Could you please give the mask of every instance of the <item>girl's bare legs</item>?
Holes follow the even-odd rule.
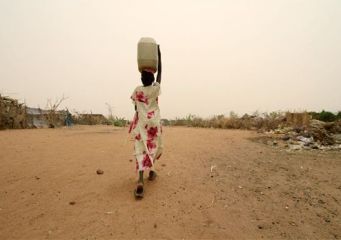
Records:
[[[144,183],[143,179],[144,171],[139,171],[139,176],[138,183],[142,183],[143,184]]]

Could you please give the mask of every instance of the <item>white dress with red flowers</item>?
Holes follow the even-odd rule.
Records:
[[[153,85],[145,87],[144,86],[140,86],[135,89],[131,97],[133,101],[137,108],[134,118],[130,126],[129,132],[131,132],[135,140],[135,146],[134,146],[136,161],[136,169],[140,171],[150,168],[152,168],[156,159],[159,159],[162,153],[162,140],[161,136],[162,132],[160,114],[158,103],[158,97],[161,93],[160,88],[160,84],[156,82]]]

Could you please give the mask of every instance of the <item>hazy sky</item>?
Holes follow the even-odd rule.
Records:
[[[62,106],[74,110],[108,114],[106,103],[112,104],[115,115],[131,118],[133,114],[133,107],[129,98],[135,86],[141,84],[137,68],[136,53],[137,42],[141,36],[154,37],[161,46],[163,61],[162,95],[160,99],[161,115],[167,118],[186,115],[190,113],[206,117],[216,114],[227,114],[232,110],[240,113],[257,111],[290,110],[341,110],[341,0],[252,0],[248,1],[188,0],[157,1],[69,0],[0,0],[0,93],[17,98],[34,107],[45,107],[48,98],[54,99],[63,95],[69,97]]]

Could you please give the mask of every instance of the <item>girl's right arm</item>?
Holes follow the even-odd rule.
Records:
[[[161,58],[161,54],[160,47],[158,44],[158,68],[156,82],[158,82],[160,85],[161,81],[162,65]]]

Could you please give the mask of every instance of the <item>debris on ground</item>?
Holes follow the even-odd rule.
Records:
[[[307,126],[289,127],[281,127],[277,129],[265,132],[265,135],[268,140],[263,142],[269,145],[276,147],[281,147],[285,148],[289,151],[308,150],[341,150],[341,121],[329,122],[325,122],[312,119]]]
[[[104,171],[100,169],[99,169],[95,172],[99,175],[105,174],[104,173]]]
[[[211,174],[212,173],[214,168],[216,168],[216,165],[212,165],[210,169]]]

